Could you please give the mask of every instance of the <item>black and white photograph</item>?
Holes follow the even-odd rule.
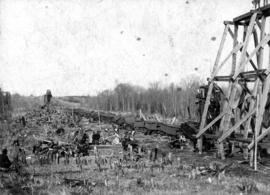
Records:
[[[225,195],[270,194],[270,1],[266,0],[0,0],[0,195],[175,195],[184,194],[213,195],[220,194]]]

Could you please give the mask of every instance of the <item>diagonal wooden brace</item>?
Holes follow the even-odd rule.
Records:
[[[213,74],[214,77],[218,72],[230,58],[232,55],[242,49],[243,45],[243,43],[238,43],[237,45],[227,56],[217,68]]]
[[[237,69],[233,78],[234,81],[235,79],[244,68],[246,64],[245,62],[244,64],[246,57],[246,53],[249,43],[251,34],[252,34],[254,27],[257,16],[257,13],[254,13],[252,16],[248,27],[247,30],[245,38],[244,45],[242,49],[242,54],[240,59],[239,68]]]
[[[241,66],[242,67],[246,65],[259,50],[260,48],[265,46],[270,40],[270,34],[266,35],[265,37],[258,45],[249,56],[244,62]],[[233,76],[233,80],[235,80],[239,74],[239,69],[236,74]]]
[[[221,143],[225,139],[234,131],[244,122],[256,112],[256,109],[254,109],[250,112],[239,121],[232,127],[228,130],[225,132],[224,133],[218,140],[218,143]]]
[[[207,126],[200,130],[196,136],[196,138],[198,138],[203,134],[212,126],[219,120],[228,112],[226,111],[224,111],[218,115],[215,119],[210,122]]]
[[[258,136],[256,140],[257,144],[259,142],[266,136],[270,133],[270,127],[268,128],[264,131],[261,133],[262,134]],[[255,143],[254,140],[248,145],[248,149],[251,150],[254,146]]]

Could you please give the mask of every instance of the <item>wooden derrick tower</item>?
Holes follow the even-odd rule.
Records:
[[[245,146],[244,153],[250,156],[252,166],[257,170],[257,145],[270,131],[270,127],[266,127],[262,125],[265,108],[267,103],[270,84],[270,27],[270,23],[267,19],[270,14],[270,4],[261,8],[249,12],[233,19],[233,21],[224,21],[225,27],[212,72],[209,82],[209,86],[203,112],[199,131],[196,136],[198,140],[198,148],[201,153],[204,143],[203,138],[209,128],[219,121],[219,128],[214,137],[215,142],[217,145],[219,155],[223,159],[225,158],[224,149],[224,143],[233,137],[234,133],[238,133],[242,136],[235,140]],[[220,82],[227,83],[227,90],[224,94],[224,101],[219,115],[206,125],[206,117],[210,103],[212,92],[214,86],[220,84]],[[228,36],[232,38],[231,40],[233,47],[230,52],[226,53],[222,61],[226,41]],[[225,76],[220,76],[225,67],[230,70],[230,74]],[[252,129],[253,134],[251,139],[248,139],[249,129]]]

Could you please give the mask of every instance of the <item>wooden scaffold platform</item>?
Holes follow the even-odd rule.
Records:
[[[270,128],[268,124],[265,125],[263,119],[268,108],[270,80],[270,23],[267,19],[270,15],[270,5],[265,6],[249,12],[233,19],[233,21],[224,21],[225,27],[210,79],[199,131],[196,136],[198,140],[198,148],[201,153],[204,145],[203,139],[209,129],[215,124],[219,123],[219,127],[216,131],[213,137],[217,146],[219,156],[225,160],[224,145],[228,140],[232,140],[245,146],[243,154],[250,157],[250,164],[257,171],[257,157],[258,145],[270,132]],[[212,121],[207,123],[206,117],[211,101],[214,86],[221,82],[227,84],[227,89],[225,94],[224,101],[220,113]],[[233,48],[226,55],[222,62],[221,60],[222,55],[226,49],[225,45],[228,36],[232,37]],[[230,75],[220,76],[220,75],[225,67],[230,70]],[[237,139],[234,134],[241,135]],[[252,134],[252,138],[249,138],[248,134]],[[266,26],[266,21],[269,22]],[[231,59],[231,63],[228,61]]]

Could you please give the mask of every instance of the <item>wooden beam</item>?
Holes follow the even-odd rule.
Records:
[[[269,127],[264,131],[257,137],[256,141],[259,142],[266,136],[270,133],[270,127]],[[253,141],[248,145],[248,149],[251,150],[254,146],[254,141]]]
[[[255,127],[254,138],[255,145],[253,153],[254,154],[249,156],[253,156],[254,160],[254,168],[256,172],[257,169],[257,149],[258,149],[257,145],[258,147],[257,143],[258,131],[256,131],[256,127]],[[257,98],[256,113],[256,119],[258,118],[259,112],[259,104],[261,97],[261,88],[260,86],[258,91],[259,93],[257,94]],[[257,122],[255,125],[256,126]]]
[[[263,114],[266,106],[261,104],[264,104],[263,100],[264,98],[262,95],[262,88],[261,83],[262,82],[258,81],[258,85],[257,102],[256,111],[257,109],[256,115],[257,113],[256,119],[254,137],[254,150],[249,152],[251,153],[250,163],[252,167],[252,165],[254,165],[254,169],[257,170],[257,156],[258,144],[257,137],[259,136],[259,132],[260,132]],[[263,60],[263,47],[260,47],[260,48],[257,54],[258,66],[259,69],[262,68]],[[265,32],[265,18],[263,15],[262,19],[261,28],[261,32],[260,37],[262,41],[265,37],[266,36],[264,30]],[[268,93],[266,95],[268,98]],[[263,110],[262,107],[262,105],[263,106]],[[253,156],[253,160],[252,158]]]
[[[256,28],[254,28],[253,33],[254,41],[254,43],[255,49],[258,45],[258,36]],[[259,63],[259,53],[256,53],[257,63],[258,65]]]
[[[212,80],[219,82],[227,82],[231,81],[232,77],[231,75],[227,76],[218,76],[214,77],[214,79]],[[254,83],[256,80],[256,78],[239,78],[239,80],[238,78],[239,82],[245,82]]]
[[[223,34],[219,48],[214,65],[211,77],[212,78],[214,77],[216,73],[216,69],[219,63],[222,51],[223,51],[224,45],[227,35],[229,26],[227,25],[226,24]],[[200,125],[200,130],[204,128],[206,121],[206,117],[210,103],[211,94],[212,94],[213,85],[213,81],[211,81],[211,82],[208,89],[207,96],[205,103],[204,108]],[[202,151],[202,147],[203,141],[201,136],[198,140],[198,147],[200,154]]]
[[[198,138],[203,134],[207,131],[205,130],[207,130],[212,126],[219,120],[228,112],[226,111],[224,111],[221,113],[207,125],[207,126],[200,130],[196,136],[196,138]]]
[[[251,34],[252,34],[255,23],[255,21],[257,17],[257,13],[254,13],[251,18],[250,24],[249,25],[247,29],[246,36],[244,36],[245,40],[244,41],[244,45],[242,50],[242,54],[240,60],[239,66],[237,71],[235,73],[234,78],[233,76],[234,79],[238,76],[239,72],[242,72],[246,64],[245,61],[246,63],[246,54],[250,39]]]
[[[233,19],[233,22],[236,23],[240,23],[244,21],[250,21],[251,17],[254,12],[257,12],[258,14],[258,19],[259,19],[263,16],[268,17],[266,16],[270,16],[270,4],[265,6],[258,8],[260,9],[254,10],[252,10],[248,12]]]
[[[255,71],[257,70],[257,68],[255,64],[251,58],[248,57],[250,56],[248,52],[246,52],[246,54],[247,58],[251,59],[249,61]],[[242,51],[241,48],[240,51]]]
[[[237,142],[241,142],[246,144],[250,144],[251,143],[251,139],[239,138],[233,138],[229,137],[231,138],[226,138],[230,141]]]
[[[266,69],[260,69],[256,71],[247,71],[240,73],[238,78],[236,78],[240,81],[251,82],[253,81],[254,82],[258,77],[262,77],[264,79],[262,79],[263,81],[266,77]],[[225,75],[221,76],[216,76],[212,79],[215,81],[227,81],[231,80],[232,76],[230,75]]]
[[[230,52],[222,62],[216,69],[213,75],[216,75],[218,72],[230,58],[231,56],[240,50],[241,50],[242,46],[243,48],[243,43],[238,43],[240,44],[237,44],[235,48]],[[214,77],[210,78],[213,79],[213,78]]]
[[[229,33],[234,40],[235,35],[232,31],[230,27],[229,26],[228,31]]]
[[[238,43],[237,42],[237,38],[238,26],[236,25],[237,27],[235,29],[236,32],[234,34],[230,28],[227,30],[229,30],[229,34],[230,34],[234,41],[234,46],[235,48]],[[257,34],[255,30],[254,40],[255,44],[255,48],[256,47],[258,43]],[[250,61],[249,61],[254,69],[255,70],[257,70],[257,68],[255,64],[251,58]],[[232,67],[235,71],[236,63],[236,59],[234,59],[232,65],[233,63],[233,67]],[[247,52],[246,51],[246,56],[249,57],[249,53]],[[240,51],[242,51],[242,47],[241,45]],[[233,71],[232,75],[236,72],[234,71]],[[241,43],[242,45],[244,44],[242,43]],[[232,54],[235,55],[235,54],[236,53]],[[256,38],[256,42],[255,40]]]
[[[270,84],[270,75],[268,74],[265,81],[263,86],[262,95],[259,96],[261,97],[260,100],[259,104],[258,113],[256,118],[255,129],[255,146],[254,152],[255,150],[255,160],[256,162],[257,154],[256,156],[257,148],[257,142],[256,138],[259,134],[259,133],[261,126],[263,118],[264,110],[265,112],[265,107],[268,97],[269,90]],[[257,168],[257,163],[255,163],[254,165],[255,171]],[[268,68],[268,72],[270,69],[270,67],[269,67]],[[270,66],[270,63],[269,65]]]
[[[213,88],[213,82],[212,80],[208,88],[207,97],[205,102],[204,109],[202,116],[200,126],[200,130],[198,131],[201,131],[204,127],[206,122],[206,118],[208,110],[210,103],[211,96]],[[202,151],[202,147],[203,143],[201,142],[203,142],[202,137],[199,137],[198,140],[198,147],[200,154]]]
[[[262,17],[261,28],[260,38],[262,41],[265,37],[266,36],[265,31],[265,26],[266,18],[264,17]],[[263,55],[264,49],[262,46],[259,50],[259,55],[258,68],[260,69],[262,68],[263,60]]]
[[[229,81],[229,86],[226,98],[228,101],[225,101],[223,105],[223,110],[227,110],[229,105],[229,97],[231,96],[231,95],[233,84],[232,80]],[[223,124],[226,122],[230,119],[231,111],[229,108],[228,113],[229,116],[224,115],[224,116],[221,121],[220,124],[219,128],[219,132],[222,132],[222,134],[225,126],[226,128],[228,124]],[[225,159],[224,148],[223,143],[219,143],[221,144],[218,144],[218,152],[221,158],[224,159]]]
[[[262,77],[258,77],[261,79],[256,81],[256,92],[253,92],[254,97],[257,93],[257,107],[256,105],[257,114],[255,127],[253,139],[253,142],[255,142],[255,146],[253,151],[252,149],[250,152],[250,165],[253,166],[254,164],[254,169],[257,170],[257,138],[259,134],[260,128],[256,127],[258,124],[257,120],[258,120],[260,114],[259,113],[259,108],[261,100],[261,80],[263,83],[264,79]],[[257,53],[257,59],[258,69],[261,70],[263,61],[263,47],[260,47]],[[260,29],[261,31],[260,36],[260,40],[263,41],[264,40],[266,35],[265,32],[265,17],[262,17],[262,20],[260,24]],[[252,100],[250,106],[254,107],[255,101],[256,100]],[[251,119],[249,119],[248,122],[247,127],[249,127]],[[257,43],[255,42],[255,47],[259,46],[258,45],[258,40]],[[245,136],[246,138],[248,133],[246,131]],[[257,36],[255,40],[258,39]],[[258,20],[257,23],[258,24],[259,24]],[[261,126],[261,122],[259,125]]]
[[[234,75],[236,67],[237,59],[237,53],[235,53],[237,52],[233,53],[232,60],[232,64],[231,75]],[[238,40],[237,42],[238,36],[238,25],[234,25],[234,32],[233,43],[233,47],[236,47]]]
[[[256,22],[256,23],[260,30],[262,30],[262,28],[261,24],[258,19],[257,17]]]
[[[235,80],[243,68],[252,58],[259,50],[260,48],[265,46],[270,40],[270,35],[268,34],[258,45],[253,51],[247,59],[242,63],[241,62],[241,67],[238,69],[242,69],[237,71],[236,71],[235,75],[233,77],[234,81]]]
[[[222,51],[223,51],[225,40],[226,42],[226,39],[229,27],[230,26],[226,25],[225,28],[222,38],[218,52],[217,56],[216,57],[213,69],[212,74],[216,74],[216,73],[215,71],[219,63]],[[215,76],[216,75],[212,75],[211,77]]]
[[[224,23],[223,21],[224,25],[232,25],[236,24],[232,21],[224,21]]]
[[[254,109],[250,112],[239,121],[232,127],[228,130],[225,132],[224,133],[218,140],[219,144],[220,143],[225,139],[237,128],[250,117],[256,112],[256,109]]]

